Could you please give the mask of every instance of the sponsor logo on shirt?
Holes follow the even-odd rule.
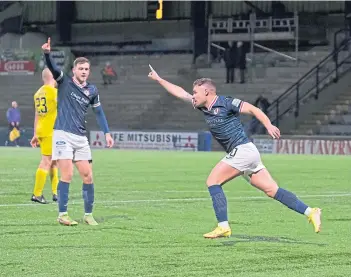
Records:
[[[89,104],[89,100],[87,100],[87,99],[76,94],[75,92],[71,92],[72,99],[73,97],[75,100],[81,104],[85,104],[87,105]]]

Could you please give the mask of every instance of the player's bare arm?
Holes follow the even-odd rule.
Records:
[[[47,66],[53,75],[54,79],[57,81],[61,80],[63,76],[63,72],[59,69],[55,63],[51,58],[50,56],[51,48],[51,41],[50,36],[47,41],[47,42],[42,45],[42,50],[43,50]]]
[[[37,125],[38,121],[38,116],[37,112],[35,112],[34,127],[34,132],[33,137],[30,142],[31,146],[34,147],[34,148],[38,146],[39,142],[38,138],[36,134]]]
[[[185,102],[192,103],[192,95],[187,92],[182,88],[165,80],[161,78],[155,70],[149,65],[151,71],[148,76],[151,79],[156,81],[169,92],[169,93],[178,98],[185,101]]]
[[[249,103],[245,102],[244,101],[240,110],[241,113],[255,116],[264,126],[267,130],[269,135],[274,139],[279,139],[280,137],[280,131],[276,126],[272,125],[272,124],[269,118],[258,108]]]

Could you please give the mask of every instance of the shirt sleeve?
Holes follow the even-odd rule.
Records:
[[[106,117],[103,110],[99,99],[99,95],[96,86],[95,88],[95,94],[91,101],[91,105],[96,116],[97,121],[101,129],[104,133],[105,134],[110,132],[109,129]]]
[[[240,113],[242,106],[244,102],[242,100],[235,98],[229,97],[225,100],[227,100],[227,106],[228,110],[231,110],[234,114]]]
[[[62,83],[64,78],[64,74],[62,70],[59,69],[55,62],[52,58],[50,53],[46,53],[44,54],[45,58],[46,64],[49,69],[52,73],[54,78],[57,82],[58,84]]]
[[[96,92],[90,103],[93,108],[95,108],[101,105],[99,97],[99,94],[97,89],[95,86],[95,90]]]

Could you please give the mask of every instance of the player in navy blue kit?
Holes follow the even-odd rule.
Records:
[[[108,147],[112,147],[114,142],[109,132],[108,124],[99,99],[99,95],[96,86],[87,82],[90,71],[90,63],[88,59],[82,57],[75,60],[73,66],[73,77],[66,76],[55,64],[50,55],[51,46],[50,39],[42,46],[45,56],[47,66],[52,73],[58,84],[57,117],[54,127],[52,160],[57,160],[61,175],[58,187],[58,197],[59,211],[58,222],[64,225],[71,226],[79,224],[68,216],[67,210],[69,187],[73,174],[73,161],[83,180],[83,186],[82,191],[85,211],[84,222],[90,225],[98,225],[92,215],[94,199],[94,188],[91,162],[92,160],[90,146],[86,135],[85,118],[89,106],[92,106],[101,129],[105,133],[106,143]]]
[[[219,225],[211,232],[204,234],[204,238],[210,238],[229,237],[231,234],[231,229],[228,223],[227,206],[227,201],[224,193],[222,187],[225,183],[239,176],[243,175],[250,180],[251,184],[262,191],[268,196],[280,202],[289,208],[301,214],[306,215],[309,221],[313,224],[315,232],[320,232],[321,224],[321,210],[318,208],[311,208],[306,205],[291,192],[279,187],[263,164],[259,153],[256,147],[248,138],[244,130],[240,120],[240,113],[247,114],[254,116],[264,125],[267,130],[269,135],[274,139],[280,139],[280,132],[278,128],[272,125],[268,117],[259,109],[248,103],[238,99],[230,97],[218,96],[214,82],[210,79],[204,78],[196,80],[193,85],[193,94],[191,95],[182,88],[163,79],[150,67],[149,78],[155,80],[171,94],[183,100],[202,112],[213,136],[224,148],[227,154],[213,169],[207,179],[207,186],[212,199],[214,211]]]

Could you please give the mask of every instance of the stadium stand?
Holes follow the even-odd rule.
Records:
[[[248,61],[248,82],[244,84],[225,84],[225,71],[223,63],[214,63],[210,66],[194,68],[192,51],[193,43],[192,39],[191,6],[190,2],[174,2],[167,21],[137,21],[148,19],[148,9],[145,3],[110,2],[103,3],[93,2],[83,5],[78,1],[76,21],[72,23],[72,41],[61,43],[54,23],[59,12],[54,2],[27,2],[24,14],[24,31],[35,30],[32,34],[17,35],[7,34],[0,38],[1,49],[16,48],[19,44],[22,48],[39,47],[43,38],[50,35],[57,46],[67,46],[76,54],[85,54],[92,60],[92,70],[91,81],[98,84],[104,106],[112,128],[116,129],[181,130],[204,130],[206,127],[200,114],[193,112],[163,91],[158,85],[147,79],[149,63],[164,77],[190,90],[194,79],[202,77],[209,77],[215,80],[218,86],[219,93],[244,99],[251,103],[262,93],[272,102],[330,53],[332,47],[307,47],[299,49],[299,64],[287,60],[273,53],[261,52],[255,53],[255,62],[252,66]],[[334,13],[343,12],[343,4],[338,2],[318,4],[290,1],[285,4],[286,15],[291,16],[295,10],[301,13],[300,26],[302,39],[310,36],[324,42],[331,35],[319,30],[329,22],[336,22],[328,26],[334,31],[341,23],[333,18],[314,14],[326,12]],[[17,100],[21,108],[24,126],[32,126],[33,120],[32,93],[40,86],[40,76],[37,71],[33,76],[0,76],[0,83],[4,96],[0,109],[0,114],[4,114],[11,100]],[[212,17],[225,18],[233,15],[238,18],[244,18],[253,8],[259,16],[264,17],[274,14],[270,1],[253,1],[253,7],[243,2],[212,2]],[[118,75],[118,80],[106,88],[102,84],[100,71],[106,61],[111,62]],[[276,49],[281,53],[294,57],[293,45],[288,45],[287,50]],[[90,129],[96,127],[95,120],[90,113],[88,119]],[[307,26],[313,26],[316,36],[309,35]],[[333,61],[320,70],[329,72]],[[311,127],[301,124],[302,132]],[[6,120],[0,116],[1,125],[6,124]],[[303,84],[307,87],[314,86],[312,82]],[[344,102],[337,102],[342,108]],[[324,83],[331,83],[330,78]]]
[[[205,128],[202,118],[181,105],[178,100],[174,100],[161,88],[156,84],[147,80],[148,64],[152,64],[155,69],[159,69],[163,77],[180,84],[191,90],[192,81],[178,74],[179,70],[185,68],[190,68],[191,55],[183,54],[167,55],[129,55],[96,57],[100,60],[92,66],[91,82],[98,84],[106,111],[107,117],[113,119],[113,128],[127,128],[140,129],[146,126],[150,129],[161,128],[173,129],[180,128],[191,130],[195,128]],[[253,83],[228,85],[224,83],[224,68],[200,69],[195,77],[211,77],[218,83],[220,93],[238,97],[253,102],[262,91],[272,101],[303,74],[303,70],[307,71],[316,64],[315,57],[326,53],[306,52],[304,57],[314,57],[303,67],[278,67],[260,68],[266,76],[262,78],[256,78]],[[8,105],[13,99],[18,99],[24,119],[23,124],[31,126],[33,118],[32,94],[40,85],[40,75],[30,76],[21,76],[21,83],[15,82],[20,77],[14,76],[1,76],[1,86],[6,95],[0,113],[5,113]],[[119,77],[118,81],[107,88],[103,88],[100,71],[106,61],[110,61],[115,68]],[[89,117],[89,123],[95,120]],[[166,117],[173,120],[168,122]],[[273,77],[278,75],[279,78]]]
[[[343,92],[333,101],[327,105],[319,112],[313,114],[310,119],[307,120],[300,126],[295,130],[295,134],[303,134],[334,135],[351,135],[351,93],[349,85],[348,87],[344,87]],[[347,75],[350,77],[350,74]]]

